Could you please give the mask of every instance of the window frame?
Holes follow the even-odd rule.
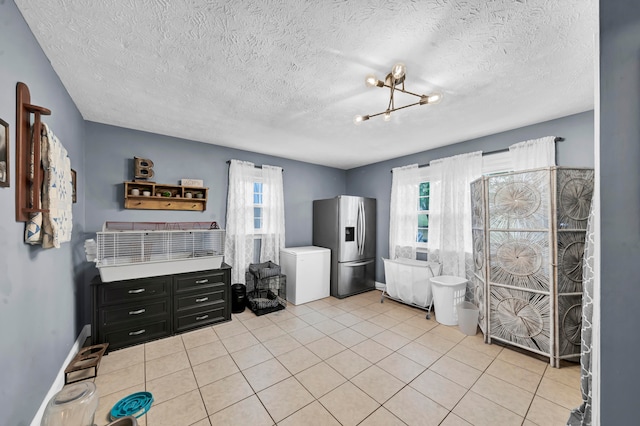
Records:
[[[420,227],[420,215],[427,215],[427,224],[429,221],[429,209],[423,210],[420,208],[422,199],[426,198],[430,201],[430,181],[421,179],[418,185],[418,194],[417,199],[418,203],[417,214],[418,216],[416,238],[416,247],[426,248],[428,239],[429,231],[429,226],[425,227]],[[423,197],[420,192],[420,186],[424,184],[429,184],[429,195]],[[426,237],[427,241],[418,241],[418,237],[420,233],[420,231],[426,229]]]
[[[417,186],[418,190],[416,196],[416,203],[418,215],[423,214],[429,215],[429,210],[420,210],[420,184],[429,182],[429,201],[431,201],[431,193],[430,170],[428,165],[419,169]],[[416,229],[416,250],[420,252],[426,252],[427,248],[427,242],[420,242],[417,241],[419,229],[419,218],[417,218]],[[428,228],[427,226],[427,240],[428,242]]]
[[[256,178],[253,183],[253,225],[252,229],[255,237],[260,238],[263,232],[264,210],[264,184],[260,178]],[[256,217],[256,209],[260,210],[260,218]],[[260,220],[260,227],[255,227],[256,220]],[[259,185],[260,192],[256,192],[256,189]],[[259,196],[259,200],[260,201],[256,202],[256,196]]]

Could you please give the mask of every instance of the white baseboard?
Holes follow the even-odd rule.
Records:
[[[385,283],[381,283],[376,281],[375,284],[375,288],[378,290],[382,291],[386,288],[386,284]]]
[[[49,401],[57,392],[61,390],[64,385],[64,371],[66,367],[79,351],[88,337],[91,336],[91,328],[90,324],[86,324],[83,328],[62,365],[52,385],[44,399],[39,409],[31,423],[31,426],[40,426],[44,411]]]

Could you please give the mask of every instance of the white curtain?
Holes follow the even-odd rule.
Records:
[[[270,260],[279,265],[279,250],[285,246],[285,226],[284,203],[283,178],[283,172],[282,168],[273,166],[263,165],[262,170],[263,196],[263,225],[260,255],[260,262],[265,262]]]
[[[390,206],[389,249],[389,258],[393,259],[397,257],[398,253],[402,251],[408,251],[411,253],[402,253],[402,257],[410,257],[415,259],[416,251],[416,242],[418,222],[418,191],[419,185],[418,164],[405,166],[392,169],[392,184]]]
[[[235,160],[231,160],[229,171],[229,178],[227,208],[226,217],[225,262],[232,267],[232,283],[245,283],[245,273],[249,265],[254,260],[254,237],[253,186],[256,179],[256,169],[253,163]]]
[[[512,166],[514,171],[518,171],[544,167],[555,166],[555,137],[551,136],[525,141],[514,144],[509,147],[512,160]]]
[[[430,221],[428,242],[429,260],[442,262],[442,274],[463,277],[467,277],[467,270],[472,271],[471,258],[472,254],[471,211],[470,183],[482,175],[482,155],[480,151],[436,160],[430,162]]]

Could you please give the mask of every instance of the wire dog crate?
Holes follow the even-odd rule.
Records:
[[[247,306],[258,316],[286,308],[286,276],[280,273],[281,271],[280,266],[270,261],[258,264],[250,264],[249,269],[245,274],[247,297]]]
[[[225,231],[219,228],[216,222],[105,222],[102,232],[97,232],[96,255],[95,260],[103,282],[107,282],[220,268],[223,260]]]

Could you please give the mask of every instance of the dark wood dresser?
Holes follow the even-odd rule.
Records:
[[[103,283],[97,275],[91,283],[93,298],[92,344],[109,343],[109,351],[188,331],[198,328],[230,320],[231,316],[230,266],[223,264],[220,269]]]

